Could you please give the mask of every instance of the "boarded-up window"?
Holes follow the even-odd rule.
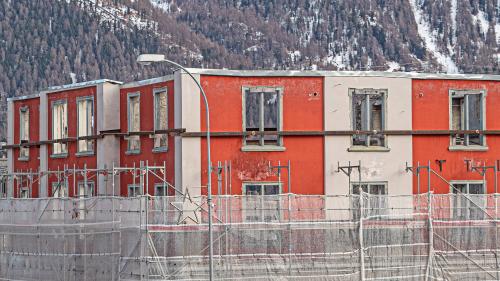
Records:
[[[275,88],[262,88],[258,88],[246,89],[244,93],[245,97],[245,131],[250,132],[275,132],[279,131],[280,121],[280,95],[280,90]],[[269,135],[258,136],[260,135],[248,136],[245,139],[246,145],[280,145],[280,140],[277,134]]]
[[[386,91],[384,90],[370,89],[350,89],[351,96],[352,110],[352,124],[353,130],[360,131],[378,131],[374,134],[355,134],[352,138],[353,145],[358,146],[385,146],[385,136],[379,132],[384,130],[385,118],[384,114],[385,106],[385,99]]]
[[[82,137],[92,136],[94,131],[94,116],[93,101],[92,97],[87,97],[77,101],[78,121],[78,152],[92,152],[94,147],[94,141],[89,139],[79,139]]]
[[[24,107],[20,109],[20,119],[19,117],[20,125],[20,145],[21,143],[20,152],[20,156],[18,156],[22,159],[27,159],[29,156],[29,147],[21,146],[29,142],[29,127],[30,122],[29,109],[28,107]]]
[[[132,94],[128,96],[128,132],[140,132],[140,98],[138,94]],[[128,137],[128,151],[140,151],[140,137],[137,135],[132,135]]]
[[[154,117],[155,117],[154,121],[155,129],[154,127],[155,132],[154,139],[154,149],[159,150],[166,149],[168,145],[168,135],[164,133],[156,133],[156,131],[167,130],[168,128],[168,107],[167,92],[166,88],[161,90],[155,91],[154,96],[155,107],[154,112]]]
[[[451,100],[451,130],[483,130],[483,96],[481,92],[459,91],[452,91]],[[452,145],[461,145],[465,146],[472,145],[483,145],[484,141],[484,136],[476,133],[469,134],[454,134],[452,137]]]
[[[67,110],[67,104],[65,100],[61,100],[53,103],[52,112],[52,128],[53,126],[52,133],[53,131],[52,140],[59,140],[68,138],[68,133]],[[67,144],[63,142],[54,142],[53,145],[53,154],[57,155],[58,154],[63,154],[67,153]]]

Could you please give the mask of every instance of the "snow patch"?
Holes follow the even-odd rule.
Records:
[[[400,67],[399,63],[392,61],[390,62],[389,62],[386,64],[390,67],[385,71],[388,72],[393,72],[399,70],[400,70],[401,67]]]
[[[459,0],[451,0],[451,9],[450,13],[452,24],[452,44],[454,44],[456,43],[457,21],[458,1]]]
[[[292,62],[294,62],[298,61],[301,57],[301,52],[298,50],[294,51],[289,51],[288,54]]]
[[[473,23],[476,25],[478,22],[482,33],[485,34],[487,34],[489,27],[489,23],[487,19],[486,20],[486,16],[483,11],[480,10],[477,15],[472,15]]]
[[[77,82],[76,74],[72,72],[70,74],[71,81],[72,79],[72,84],[78,83]]]
[[[431,52],[436,59],[438,63],[442,65],[446,70],[447,73],[458,73],[458,68],[450,56],[446,54],[441,53],[438,48],[434,34],[438,32],[431,31],[430,25],[424,18],[423,12],[418,5],[416,0],[409,0],[414,16],[415,20],[417,24],[417,29],[420,36],[424,42],[427,50]]]

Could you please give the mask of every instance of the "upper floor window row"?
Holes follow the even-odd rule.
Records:
[[[168,134],[164,131],[168,130],[168,97],[166,88],[161,88],[153,90],[153,100],[154,104],[153,117],[154,126],[153,143],[153,152],[158,152],[167,151],[168,147]],[[127,94],[127,127],[128,133],[136,133],[141,131],[140,120],[141,116],[140,109],[140,93],[136,92]],[[140,148],[141,144],[139,135],[133,134],[127,137],[127,152],[132,154],[136,153],[140,153]]]
[[[95,141],[89,137],[95,134],[94,113],[94,100],[93,96],[87,96],[83,97],[78,97],[76,101],[76,108],[77,120],[76,124],[77,132],[77,155],[92,155],[94,152]],[[57,100],[52,103],[52,139],[55,141],[52,145],[52,158],[66,157],[68,153],[68,145],[64,140],[69,137],[68,128],[68,106],[66,98],[61,100]]]

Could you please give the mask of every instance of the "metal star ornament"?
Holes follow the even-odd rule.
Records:
[[[188,190],[187,190],[185,194],[184,193],[184,198],[183,202],[172,202],[171,205],[180,212],[177,223],[178,225],[183,224],[188,224],[189,222],[197,224],[200,224],[197,212],[201,207],[201,206],[194,202],[191,197]],[[177,206],[180,203],[181,207]]]

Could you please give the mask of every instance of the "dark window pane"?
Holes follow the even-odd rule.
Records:
[[[467,193],[467,188],[466,184],[453,184],[453,193],[457,194],[458,193]]]
[[[483,185],[484,184],[469,184],[469,194],[484,194]]]
[[[246,195],[261,195],[261,186],[259,185],[247,185],[246,188]]]
[[[462,98],[453,98],[452,101],[452,130],[463,130],[464,128],[463,123],[464,103],[464,99]],[[462,134],[455,134],[453,137],[455,146],[456,145],[463,145],[465,144],[464,140],[465,136]]]
[[[279,185],[265,185],[264,188],[264,195],[275,195],[279,194]]]
[[[468,130],[482,130],[481,96],[477,94],[467,95],[468,103]],[[482,138],[480,134],[469,134],[469,145],[482,145]]]
[[[364,130],[368,130],[367,125],[367,116],[366,99],[367,95],[363,94],[359,94],[353,93],[352,98],[353,125],[353,129],[362,131]],[[353,135],[353,145],[366,145],[367,135]]]
[[[278,117],[279,111],[278,92],[267,92],[263,94],[264,96],[264,131],[278,131]],[[264,144],[277,144],[278,136],[276,135],[265,135],[264,138]]]
[[[245,96],[245,113],[246,131],[260,131],[260,93],[253,93],[249,91],[246,91]],[[250,145],[259,145],[259,136],[246,136],[246,143]]]
[[[379,185],[375,184],[370,186],[370,194],[377,195],[385,195],[386,193],[385,189],[385,185]]]

